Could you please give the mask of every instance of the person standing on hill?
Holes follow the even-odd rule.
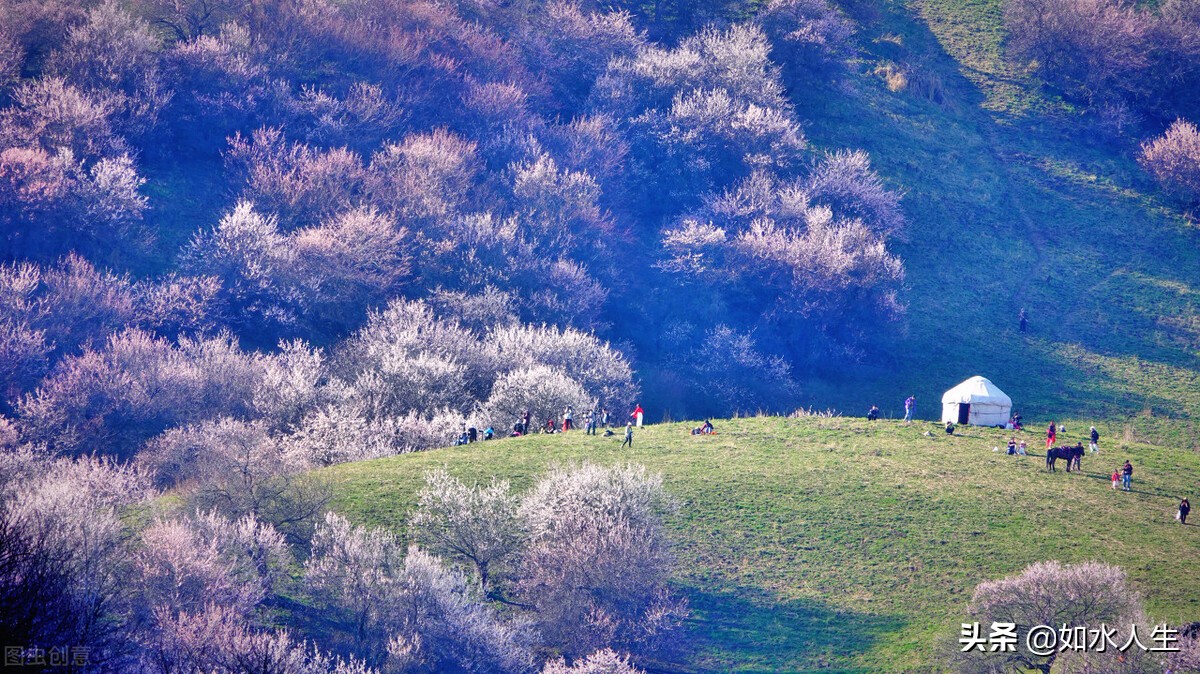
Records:
[[[1182,524],[1186,525],[1186,520],[1190,511],[1190,505],[1189,501],[1185,496],[1181,501],[1178,507],[1178,518],[1181,523]]]
[[[610,424],[609,413],[606,407],[601,407],[601,417],[600,422],[606,429],[610,428]]]
[[[915,404],[915,396],[910,395],[904,402],[905,408],[905,421],[907,424],[911,424],[913,411]]]
[[[526,409],[521,417],[522,421],[522,433],[526,435],[530,434],[532,430],[530,426],[531,416],[530,410]]]
[[[1133,468],[1129,460],[1127,460],[1122,468],[1123,490],[1126,491],[1131,491],[1131,480],[1133,472]]]
[[[643,424],[644,411],[640,404],[636,404],[634,411],[630,415],[634,420],[638,428],[642,428]]]
[[[633,430],[632,422],[627,422],[627,425],[625,431],[624,439],[622,443],[621,448],[623,448],[628,445],[632,450]]]
[[[1027,316],[1025,308],[1021,308],[1019,312],[1018,318],[1019,322],[1019,328],[1022,333],[1025,333],[1027,330]]]
[[[1093,454],[1098,452],[1098,441],[1100,436],[1095,426],[1090,427],[1090,433],[1089,437],[1090,443],[1090,450]]]
[[[573,430],[573,406],[568,404],[565,409],[563,415],[563,431]]]
[[[1053,421],[1048,425],[1047,433],[1046,448],[1049,449],[1054,445],[1056,439],[1057,429],[1056,423]]]

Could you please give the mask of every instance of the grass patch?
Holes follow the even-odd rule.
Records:
[[[685,671],[839,671],[888,672],[931,671],[934,643],[957,634],[955,624],[977,582],[1015,572],[1034,561],[1052,559],[1070,562],[1099,560],[1124,566],[1154,617],[1177,622],[1200,617],[1200,586],[1178,581],[1200,575],[1200,527],[1181,527],[1172,518],[1178,498],[1196,487],[1200,455],[1121,440],[1123,428],[1100,425],[1103,436],[1100,458],[1085,456],[1082,473],[1045,474],[1041,456],[1015,458],[1004,455],[1005,433],[994,429],[966,429],[962,436],[948,437],[932,424],[813,417],[796,419],[756,418],[717,422],[719,436],[689,436],[687,424],[662,424],[637,432],[634,450],[619,450],[620,438],[589,437],[581,433],[512,439],[332,467],[323,472],[335,482],[334,508],[356,521],[402,531],[425,471],[444,465],[461,479],[485,481],[496,474],[523,491],[553,463],[633,461],[663,473],[666,487],[684,506],[670,523],[679,557],[675,580],[695,609],[688,627],[691,650],[670,668]],[[1107,476],[1128,456],[1135,464],[1134,493],[1112,492]],[[1072,437],[1086,429],[1085,422],[1067,421]],[[1041,434],[1024,434],[1037,455]]]

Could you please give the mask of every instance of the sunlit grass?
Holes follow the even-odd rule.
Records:
[[[1101,560],[1124,566],[1156,617],[1177,622],[1200,617],[1200,585],[1177,582],[1200,573],[1200,528],[1180,527],[1171,517],[1179,497],[1195,486],[1200,454],[1121,440],[1123,428],[1099,424],[1103,436],[1101,458],[1085,457],[1083,473],[1045,474],[1041,456],[1017,458],[1003,454],[1007,433],[991,429],[966,429],[961,436],[946,437],[936,425],[838,418],[756,418],[719,422],[716,437],[690,436],[687,424],[658,425],[637,433],[634,450],[619,451],[620,439],[571,434],[499,441],[334,467],[324,472],[336,482],[334,508],[361,522],[402,530],[425,470],[444,465],[456,476],[484,482],[496,474],[524,490],[552,463],[635,461],[664,474],[666,486],[683,504],[672,524],[679,560],[675,580],[696,607],[689,629],[691,649],[680,666],[707,671],[929,671],[935,641],[950,636],[976,582],[1014,572],[1035,560]],[[1135,463],[1135,493],[1113,493],[1107,476],[1127,457]],[[1041,455],[1041,432],[1025,433],[1031,450]],[[1069,438],[1086,431],[1087,422],[1069,420]]]

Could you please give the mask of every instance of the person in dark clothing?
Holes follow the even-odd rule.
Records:
[[[1131,491],[1131,479],[1133,472],[1133,468],[1130,462],[1127,459],[1122,469],[1123,490],[1127,491]]]
[[[872,405],[869,410],[866,416],[867,420],[872,421],[877,420],[879,416],[879,409],[876,405]]]
[[[1010,438],[1007,447],[1007,455],[1017,455],[1016,447],[1016,443],[1015,438]]]
[[[633,427],[632,422],[627,422],[627,425],[625,431],[624,439],[622,443],[621,448],[623,448],[628,445],[632,449],[633,431]]]
[[[1178,516],[1179,521],[1186,526],[1186,520],[1190,511],[1190,505],[1189,501],[1185,496],[1181,501],[1179,505]]]
[[[955,429],[955,425],[951,422],[947,421],[945,425],[945,432],[950,435],[954,434]]]
[[[529,410],[525,410],[522,416],[522,433],[529,434],[531,430],[530,423],[531,419],[531,415]]]
[[[1096,428],[1093,425],[1090,430],[1090,436],[1089,434],[1090,444],[1090,450],[1093,454],[1098,452],[1098,441],[1100,436]]]
[[[1020,331],[1024,333],[1027,331],[1027,317],[1026,312],[1023,307],[1019,312],[1018,318]]]
[[[478,430],[474,427],[470,427],[467,429],[468,439],[468,443],[474,443],[478,441]]]

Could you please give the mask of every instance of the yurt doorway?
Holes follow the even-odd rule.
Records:
[[[968,424],[970,417],[970,409],[971,405],[968,403],[960,403],[958,407],[958,424]]]

